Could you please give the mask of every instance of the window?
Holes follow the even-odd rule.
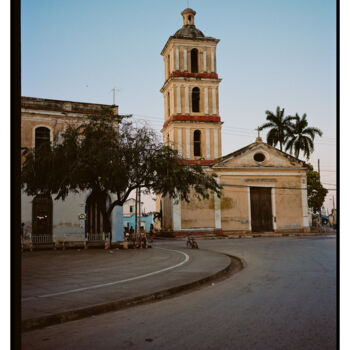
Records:
[[[254,156],[254,160],[258,162],[263,162],[265,159],[265,155],[262,153],[255,153]]]
[[[39,127],[35,129],[35,148],[39,149],[40,148],[50,145],[50,129],[49,129],[45,127]]]
[[[191,16],[188,16],[188,24],[191,24]]]
[[[130,209],[130,213],[133,213],[133,206],[130,206],[129,211]]]
[[[195,130],[194,133],[194,156],[201,156],[201,150],[200,143],[201,145],[200,137],[201,139],[201,134],[200,130]]]
[[[200,91],[198,87],[196,87],[192,89],[192,112],[199,112],[200,110]]]
[[[191,50],[191,72],[194,73],[198,73],[198,50],[194,48],[194,49]]]

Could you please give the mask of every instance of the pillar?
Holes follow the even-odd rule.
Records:
[[[209,114],[208,105],[208,87],[205,87],[204,90],[204,102],[205,114],[207,115]]]
[[[181,114],[181,88],[179,84],[177,87],[177,113],[180,114]]]

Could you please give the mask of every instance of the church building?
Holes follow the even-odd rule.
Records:
[[[162,129],[163,141],[176,149],[189,163],[202,165],[207,173],[214,173],[218,175],[217,181],[223,186],[221,197],[213,196],[208,200],[193,200],[189,203],[168,198],[158,199],[158,210],[163,211],[162,229],[169,231],[176,235],[212,233],[287,232],[304,232],[309,230],[307,197],[306,168],[305,163],[265,143],[258,137],[254,143],[222,157],[221,131],[223,122],[220,117],[219,100],[219,85],[221,81],[217,73],[216,56],[216,49],[219,39],[206,36],[195,26],[195,11],[188,8],[182,11],[183,26],[169,38],[161,52],[164,61],[165,81],[161,89],[164,99],[164,124]]]

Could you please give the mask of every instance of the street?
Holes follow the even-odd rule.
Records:
[[[336,349],[336,241],[335,236],[322,237],[301,237],[210,240],[198,240],[199,248],[236,256],[244,260],[246,265],[244,269],[220,282],[164,300],[104,314],[28,332],[22,334],[22,349],[196,349],[283,350],[296,349],[313,350]],[[184,240],[155,242],[155,246],[186,251]],[[163,278],[167,278],[166,271]]]

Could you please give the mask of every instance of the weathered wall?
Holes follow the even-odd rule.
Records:
[[[228,184],[233,185],[245,185],[244,181],[242,178],[234,176],[220,176],[220,182],[224,189],[223,189],[220,201],[221,206],[221,223],[223,231],[232,230],[249,230],[249,217],[248,188],[244,187],[224,186]]]
[[[214,196],[212,196],[207,200],[199,200],[194,198],[188,203],[184,201],[181,202],[181,229],[200,228],[214,228],[215,226]]]
[[[171,230],[172,228],[172,212],[171,201],[169,197],[165,197],[164,199],[163,197],[163,228],[167,230]]]
[[[249,214],[250,210],[249,193],[249,187],[262,186],[272,188],[272,208],[275,208],[276,221],[275,226],[275,230],[294,230],[303,228],[302,193],[301,186],[302,188],[301,176],[296,175],[286,176],[260,175],[257,173],[256,175],[246,176],[236,176],[230,175],[226,176],[220,175],[221,183],[224,187],[221,198],[221,212],[222,228],[224,231],[237,230],[250,230],[250,219]],[[285,187],[292,188],[294,189],[285,189]]]
[[[71,234],[84,235],[85,229],[80,226],[81,223],[78,216],[85,213],[85,201],[87,197],[87,193],[80,193],[78,194],[70,194],[64,201],[60,200],[53,200],[53,216],[52,218],[53,226],[52,230],[55,237],[62,237],[66,234]],[[22,220],[25,224],[25,229],[28,233],[32,233],[32,203],[33,197],[29,196],[22,192],[21,199],[21,210]]]

